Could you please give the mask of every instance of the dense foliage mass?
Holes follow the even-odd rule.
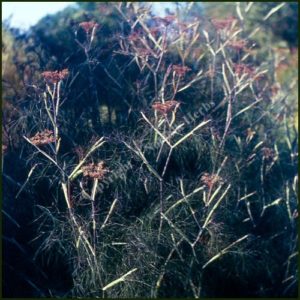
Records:
[[[149,8],[149,3],[100,3],[84,2],[42,20],[24,34],[4,23],[2,46],[3,99],[2,110],[3,228],[4,296],[69,297],[170,297],[297,296],[298,279],[297,262],[298,245],[297,224],[298,162],[297,91],[298,3],[176,3],[174,13],[169,11],[164,17],[155,16]]]

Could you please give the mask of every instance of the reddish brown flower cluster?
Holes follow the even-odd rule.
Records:
[[[104,167],[104,163],[105,162],[101,161],[96,164],[97,163],[91,163],[82,167],[81,169],[83,172],[83,176],[88,177],[95,179],[103,179],[104,175],[109,171]]]
[[[271,160],[275,157],[275,153],[273,149],[267,147],[263,147],[262,149],[263,157],[267,160]]]
[[[232,41],[228,43],[228,46],[238,51],[239,50],[245,49],[246,45],[247,45],[247,41],[243,40],[235,40],[237,41]]]
[[[158,27],[154,27],[150,29],[150,33],[156,38],[158,37],[161,32],[161,29]]]
[[[151,55],[151,51],[145,48],[136,48],[137,52],[137,55],[141,57],[145,57]]]
[[[186,73],[187,72],[191,70],[189,67],[185,66],[177,65],[173,65],[172,68],[176,75],[177,74],[179,76],[184,76]]]
[[[229,17],[226,19],[212,19],[211,21],[214,26],[217,30],[229,29],[235,23],[237,19],[233,17]]]
[[[30,140],[34,145],[43,145],[56,142],[55,141],[55,138],[53,134],[53,131],[46,129],[44,131],[36,133],[35,136],[31,137]]]
[[[93,21],[88,21],[90,22],[81,22],[79,25],[88,35],[92,29],[93,31],[93,29],[98,27],[99,26],[98,23],[97,23]]]
[[[155,17],[155,18],[157,21],[165,26],[167,26],[171,24],[176,20],[176,16],[172,15],[168,15],[170,16],[162,17]]]
[[[128,36],[128,40],[131,41],[137,41],[139,40],[141,36],[141,32],[133,32]]]
[[[181,103],[175,100],[170,100],[163,103],[155,102],[152,106],[153,109],[165,115],[169,112],[173,110],[179,106],[180,104]]]
[[[57,83],[62,80],[63,80],[67,77],[69,73],[68,69],[64,69],[61,71],[46,71],[42,73],[42,75],[47,82],[52,83]]]
[[[254,73],[254,71],[253,67],[248,66],[244,64],[234,64],[234,68],[235,72],[238,76],[242,76],[240,75],[246,74],[252,76]]]
[[[212,188],[214,184],[218,182],[222,182],[222,178],[216,174],[214,174],[204,173],[201,177],[201,181],[210,189]]]

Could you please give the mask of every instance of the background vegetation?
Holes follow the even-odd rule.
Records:
[[[148,10],[150,3],[104,3],[81,2],[77,6],[44,18],[27,32],[21,32],[4,22],[2,29],[2,91],[3,277],[3,297],[10,297],[232,297],[237,296],[294,297],[298,295],[298,273],[297,269],[298,237],[297,233],[298,153],[298,2],[276,3],[235,2],[175,3],[175,14],[168,12],[166,18],[159,18]],[[39,144],[32,138],[46,129],[53,130],[55,143]],[[68,74],[53,84],[43,72],[68,69]],[[87,169],[102,161],[95,179]],[[90,30],[85,31],[83,22],[89,22]],[[52,92],[59,85],[60,91]]]

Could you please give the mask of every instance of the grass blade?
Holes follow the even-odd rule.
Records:
[[[104,291],[105,291],[120,283],[120,282],[124,282],[126,278],[127,277],[131,274],[137,271],[139,269],[135,268],[131,270],[130,271],[123,275],[119,278],[106,285],[106,286],[101,289]]]

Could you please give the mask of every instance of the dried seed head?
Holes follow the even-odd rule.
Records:
[[[33,144],[38,146],[39,145],[45,145],[50,143],[54,143],[56,140],[53,134],[53,131],[46,129],[44,131],[36,133],[35,136],[31,137],[30,140]]]
[[[146,48],[136,48],[137,54],[139,57],[146,57],[152,54],[151,51]]]
[[[275,153],[273,149],[267,147],[263,147],[262,149],[263,157],[267,160],[271,160],[275,157]]]
[[[177,65],[173,65],[172,68],[176,75],[177,74],[179,76],[184,76],[187,72],[191,70],[189,67],[185,66]]]
[[[222,30],[231,28],[233,25],[237,20],[237,19],[233,17],[230,17],[226,19],[212,19],[211,21],[214,26],[217,30]]]
[[[170,16],[162,17],[154,17],[154,20],[155,18],[158,22],[159,23],[165,25],[163,26],[168,26],[173,23],[176,19],[176,16],[172,15],[168,15]]]
[[[64,80],[69,74],[69,73],[68,69],[64,69],[59,72],[60,80]]]
[[[244,74],[246,74],[250,76],[252,76],[254,74],[254,70],[253,67],[245,65],[246,64],[234,64],[234,69],[237,75],[240,76]]]
[[[42,73],[42,75],[44,78],[46,82],[51,83],[57,83],[62,80],[63,80],[67,77],[69,73],[68,69],[64,69],[60,71],[46,71]]]
[[[128,40],[131,41],[135,41],[139,40],[140,36],[137,32],[135,32],[131,33],[128,37]]]
[[[79,25],[88,35],[93,29],[98,27],[99,26],[98,23],[94,22],[95,21],[91,21],[87,22],[81,22]]]
[[[232,41],[228,43],[228,46],[234,49],[235,50],[241,50],[245,49],[246,45],[247,45],[247,41],[245,40],[235,40],[237,41]]]
[[[177,108],[180,104],[181,103],[175,100],[170,100],[168,101],[164,102],[166,103],[155,102],[152,106],[153,109],[165,115],[169,112],[172,111]]]
[[[105,162],[101,161],[96,164],[97,163],[91,163],[87,165],[83,166],[82,166],[81,170],[83,171],[83,176],[88,177],[95,179],[103,179],[104,175],[109,171],[104,167],[104,163]]]
[[[223,180],[219,175],[215,174],[204,173],[201,177],[201,180],[210,190],[214,184],[218,182],[223,182]]]
[[[133,31],[132,33],[127,36],[129,37],[127,37],[129,41],[138,41],[142,36],[143,35],[143,31],[140,29]]]
[[[150,33],[156,38],[161,34],[161,28],[159,27],[154,27],[150,29]]]

